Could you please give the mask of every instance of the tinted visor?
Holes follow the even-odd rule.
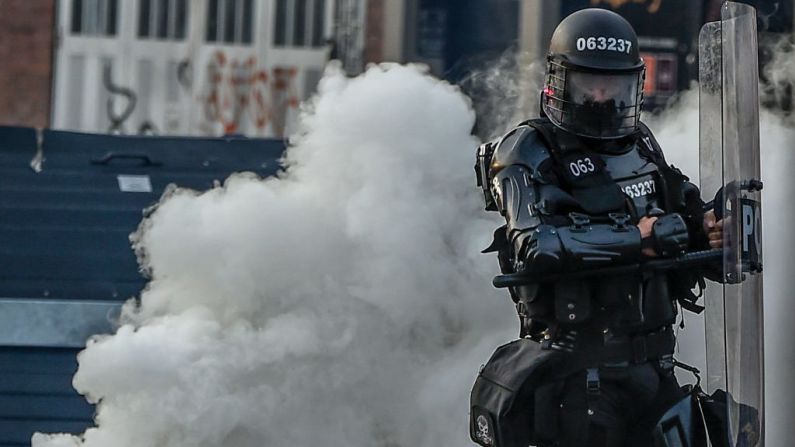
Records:
[[[551,119],[565,129],[582,136],[598,138],[615,138],[627,135],[636,130],[640,112],[642,71],[629,73],[612,74],[580,72],[559,66],[551,66],[545,95],[547,99],[545,110]]]
[[[619,74],[600,74],[571,71],[567,73],[564,100],[567,104],[568,113],[564,113],[564,120],[581,134],[586,136],[601,137],[614,137],[626,135],[635,130],[637,120],[640,82],[639,73]]]

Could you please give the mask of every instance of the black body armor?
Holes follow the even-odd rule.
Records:
[[[649,246],[662,256],[672,256],[706,247],[706,240],[700,228],[703,217],[703,205],[698,190],[681,172],[667,164],[651,132],[641,123],[639,131],[621,139],[604,141],[581,138],[562,131],[544,118],[523,123],[499,139],[478,147],[476,170],[488,210],[498,211],[506,218],[506,225],[495,232],[494,241],[484,252],[497,251],[502,273],[527,272],[558,275],[576,271],[639,262],[643,248]],[[639,273],[616,276],[561,280],[512,288],[511,293],[521,320],[521,335],[550,341],[565,349],[574,342],[592,344],[594,334],[601,339],[610,336],[633,336],[664,330],[676,321],[676,301],[697,311],[691,289],[699,280],[695,275],[665,272],[643,275]],[[643,241],[636,225],[643,216],[657,216],[653,237]]]

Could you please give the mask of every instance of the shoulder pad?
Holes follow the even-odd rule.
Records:
[[[538,132],[530,126],[521,125],[504,135],[496,144],[490,168],[490,177],[492,178],[504,168],[511,165],[520,164],[529,168],[535,180],[542,181],[539,172],[546,161],[551,159],[549,151]]]
[[[665,156],[661,148],[654,135],[647,125],[641,121],[639,121],[639,130],[640,140],[639,144],[646,149],[651,157],[655,159],[654,163],[665,163]]]

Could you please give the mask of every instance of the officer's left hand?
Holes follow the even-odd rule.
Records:
[[[639,221],[638,226],[640,233],[642,239],[646,239],[651,237],[653,233],[653,225],[659,219],[656,217],[643,216]],[[654,249],[650,247],[642,248],[642,254],[647,257],[657,257],[658,255]]]
[[[703,223],[703,228],[708,237],[710,248],[721,248],[723,245],[723,234],[722,230],[724,223],[724,219],[717,220],[713,209],[705,213]]]

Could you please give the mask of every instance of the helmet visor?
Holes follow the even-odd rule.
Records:
[[[568,71],[564,100],[570,104],[573,123],[582,135],[598,137],[610,137],[621,136],[631,133],[636,127],[636,123],[639,82],[639,77],[638,73],[622,74],[601,74],[572,71]]]
[[[615,138],[627,135],[636,130],[640,109],[641,72],[614,74],[595,73],[566,70],[565,80],[559,78],[552,84],[558,84],[558,99],[562,99],[557,115],[564,127],[579,135],[597,138]],[[559,85],[562,80],[564,85]]]

